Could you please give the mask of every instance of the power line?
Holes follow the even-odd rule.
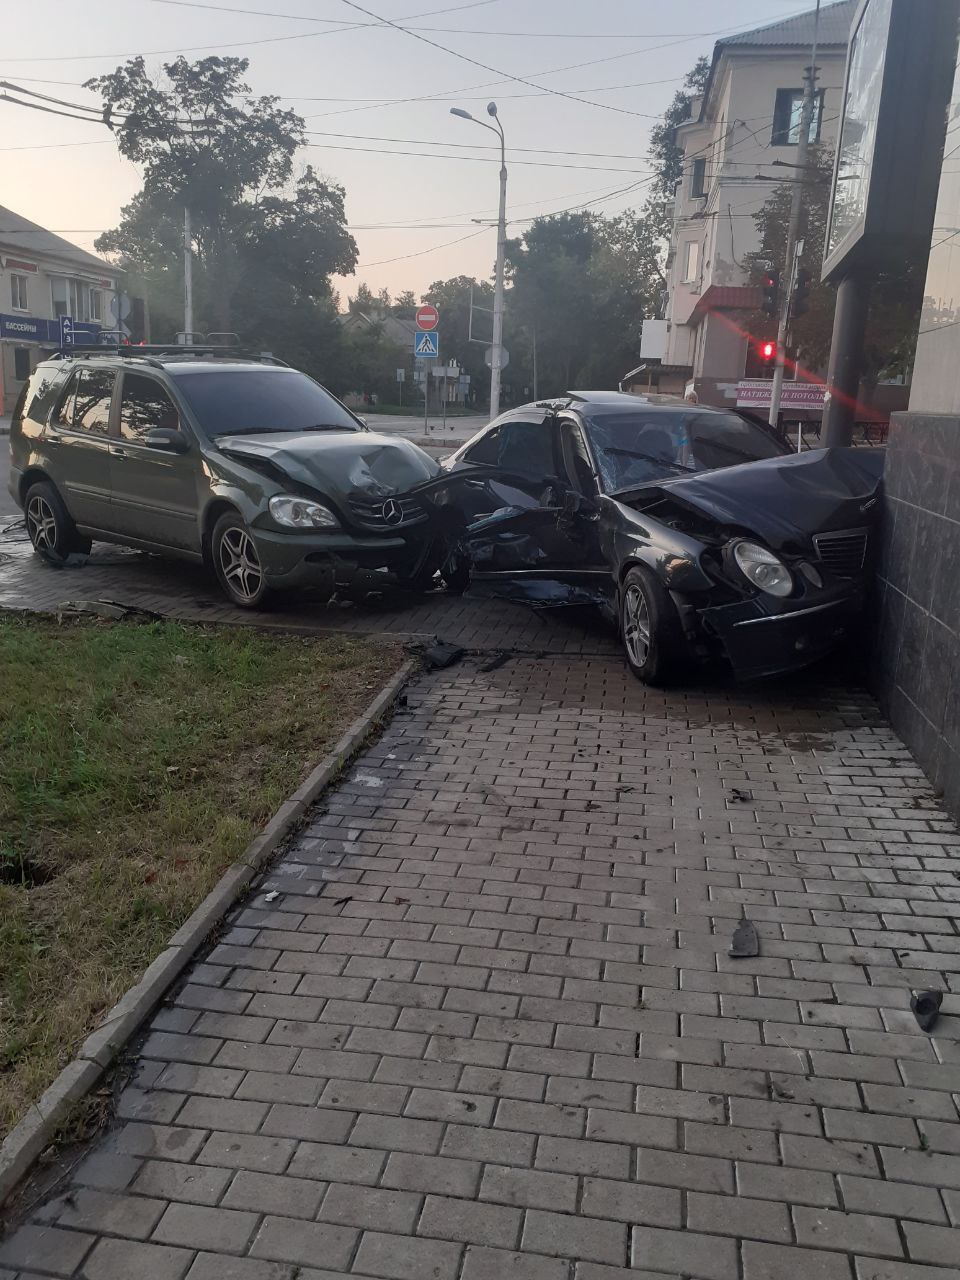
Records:
[[[307,148],[361,153],[424,158],[492,164],[500,164],[496,158],[414,151],[406,151],[384,148],[363,148],[340,144],[310,143],[305,144]],[[638,173],[644,171],[611,166],[588,166],[556,162],[521,160],[515,160],[511,162],[513,166],[536,167],[545,167],[592,172]]]
[[[378,24],[354,23],[340,26],[331,31],[311,32],[300,32],[292,35],[264,37],[218,44],[121,53],[15,57],[0,59],[5,62],[53,62],[107,60],[166,55],[227,49],[302,39],[310,39]],[[410,17],[416,18],[451,12],[461,7],[471,8],[484,0],[474,0],[473,4],[423,12]],[[496,0],[486,0],[488,4]]]
[[[532,88],[542,88],[532,81],[509,73],[449,48],[425,36],[421,32],[405,27],[394,21],[386,19],[352,0],[340,0],[348,7],[375,19],[382,24],[405,34],[418,41],[467,63]],[[606,103],[597,103],[562,90],[545,87],[551,95],[601,109],[631,116],[658,119],[661,117],[613,106]]]
[[[690,36],[696,38],[709,33],[669,32],[640,33],[628,32],[604,32],[512,31],[481,29],[448,28],[434,26],[425,29],[447,33],[514,38],[632,39],[654,39],[668,37]],[[343,26],[348,25],[342,20],[316,17],[312,15],[280,13],[219,4],[201,3],[197,0],[152,0],[153,3],[161,3],[182,7],[252,16]],[[436,14],[466,10],[497,2],[499,0],[474,0],[474,3],[454,7],[448,10],[435,10]],[[429,15],[418,14],[403,18],[398,21],[410,21],[416,18]],[[353,26],[380,26],[381,22],[366,24],[349,24]]]
[[[483,228],[461,238],[451,241],[423,250],[410,253],[387,259],[375,261],[371,263],[357,264],[354,270],[366,269],[376,266],[388,264],[426,255],[467,241],[486,233],[487,228]]]
[[[307,131],[307,137],[329,137],[417,145],[444,146],[459,149],[478,149],[499,151],[499,145],[491,145],[415,139],[407,139],[376,135],[357,135],[327,131]],[[576,156],[590,158],[606,158],[641,161],[645,158],[638,155],[614,153],[599,153],[539,148],[508,147],[506,151],[519,153]]]

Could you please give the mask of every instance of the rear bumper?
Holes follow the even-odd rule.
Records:
[[[423,536],[355,536],[346,531],[284,534],[257,528],[253,531],[265,576],[271,587],[292,588],[348,581],[360,571],[386,570],[402,574],[433,539]]]
[[[788,611],[771,612],[757,599],[702,610],[699,616],[705,628],[719,639],[738,679],[752,679],[784,673],[809,665],[833,651],[853,629],[862,616],[865,603],[865,590],[860,589],[829,599],[816,601]]]

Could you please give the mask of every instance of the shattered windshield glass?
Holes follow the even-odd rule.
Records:
[[[253,366],[230,370],[189,366],[168,370],[207,435],[211,436],[329,430],[360,431],[361,424],[322,387],[304,374],[294,371]]]
[[[692,407],[673,409],[639,408],[635,411],[597,415],[584,419],[606,492],[617,492],[673,476],[706,471],[784,454],[784,449],[762,429],[734,414],[705,411]]]

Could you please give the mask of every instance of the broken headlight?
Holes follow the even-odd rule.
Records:
[[[748,541],[738,541],[732,548],[734,561],[741,572],[753,586],[770,595],[782,598],[790,595],[793,590],[793,580],[789,569],[775,554],[759,544]]]
[[[332,511],[321,503],[291,495],[275,495],[269,501],[269,511],[274,520],[282,526],[299,529],[310,528],[340,528],[339,521]]]

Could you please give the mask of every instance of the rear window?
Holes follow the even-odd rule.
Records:
[[[18,422],[21,417],[27,417],[38,424],[45,424],[63,381],[65,370],[46,366],[39,366],[34,372],[25,391],[19,415],[14,414]]]
[[[210,436],[331,429],[356,431],[362,426],[339,402],[312,379],[297,371],[254,368],[237,370],[195,369],[168,370],[203,430]]]

